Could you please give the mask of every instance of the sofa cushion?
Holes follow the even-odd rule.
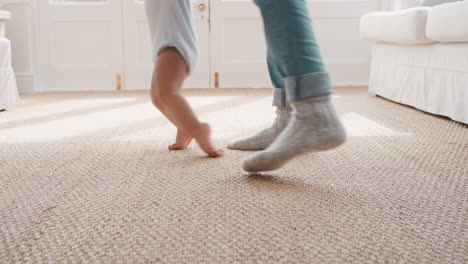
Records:
[[[468,1],[461,1],[461,2],[439,5],[432,8],[429,12],[426,29],[426,34],[429,39],[439,42],[468,42]]]
[[[462,0],[421,0],[419,4],[419,6],[431,7],[442,4],[447,3],[460,1],[464,1]]]
[[[364,15],[361,19],[360,28],[361,38],[372,41],[393,43],[398,44],[422,44],[433,43],[434,41],[427,38],[425,32],[427,16],[429,12],[430,8],[424,7],[417,7],[404,10],[391,12],[374,12]]]

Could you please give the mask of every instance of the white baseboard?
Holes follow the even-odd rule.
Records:
[[[361,82],[341,82],[333,83],[333,86],[336,87],[365,87],[369,86],[369,82],[367,81],[363,81]]]
[[[35,93],[37,92],[35,83],[35,79],[34,76],[17,76],[17,80],[18,90],[20,94],[31,93]]]

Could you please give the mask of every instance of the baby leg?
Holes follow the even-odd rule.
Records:
[[[193,137],[203,150],[211,156],[217,157],[222,155],[222,151],[216,148],[212,143],[210,137],[210,129],[208,124],[200,123],[198,119],[185,99],[180,93],[180,91],[184,81],[188,75],[189,69],[184,59],[177,49],[169,47],[163,50],[158,57],[153,77],[151,92],[151,97],[154,104],[180,131],[180,144],[188,144]]]

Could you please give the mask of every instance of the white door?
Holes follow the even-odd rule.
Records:
[[[211,36],[211,60],[212,78],[220,80],[214,85],[221,87],[271,87],[266,64],[266,50],[263,32],[263,26],[258,9],[251,0],[211,0],[211,23],[212,27]],[[309,0],[309,9],[311,13],[317,38],[327,67],[331,74],[335,85],[362,85],[368,83],[369,62],[369,46],[359,38],[359,17],[365,13],[379,9],[381,1],[371,0],[335,0],[331,1],[317,0]]]
[[[153,68],[151,44],[146,19],[143,0],[123,0],[123,15],[124,41],[125,89],[134,90],[149,89]],[[209,0],[199,0],[194,2],[193,7],[194,18],[199,40],[200,49],[201,51],[199,64],[194,72],[184,84],[186,88],[210,88],[210,80],[209,53],[210,49],[209,30]]]
[[[40,23],[39,27],[40,51],[39,59],[40,89],[44,91],[91,91],[125,89],[130,90],[149,89],[153,67],[151,59],[152,54],[144,7],[143,0],[40,0],[39,5]],[[200,62],[196,70],[185,83],[185,87],[195,87],[206,88],[210,87],[209,46],[209,0],[194,1],[194,17],[198,33],[201,52]]]
[[[123,48],[122,43],[121,0],[40,0],[39,5],[39,35],[40,45],[39,60],[40,90],[45,91],[114,90],[119,87],[119,79],[122,73],[123,58],[122,53]]]

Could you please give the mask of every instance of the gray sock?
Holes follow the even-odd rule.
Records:
[[[278,136],[281,132],[285,129],[289,122],[292,110],[289,106],[278,106],[276,111],[277,115],[276,119],[271,127],[267,128],[252,136],[245,138],[232,141],[227,144],[227,148],[235,150],[262,150],[268,147]]]
[[[335,148],[344,143],[346,139],[346,133],[344,128],[336,113],[334,106],[331,101],[330,96],[322,96],[308,99],[293,101],[292,103],[294,111],[292,119],[288,125],[273,143],[265,150],[252,155],[243,161],[243,167],[245,171],[252,172],[269,171],[279,169],[296,156],[312,152],[323,151]]]

